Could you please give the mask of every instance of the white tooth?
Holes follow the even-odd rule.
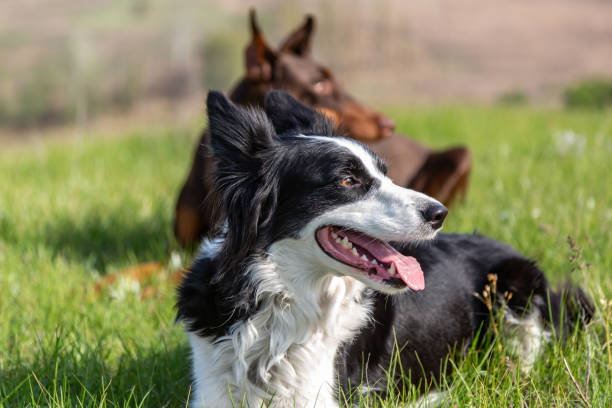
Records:
[[[341,243],[342,242],[340,238],[336,238],[335,240],[337,243]]]
[[[342,240],[342,246],[347,249],[352,248],[352,244],[345,236]]]
[[[364,253],[361,257],[362,260],[367,261],[368,261],[368,259],[366,255]]]
[[[331,233],[332,238],[336,239],[337,237],[338,239],[338,235],[334,232]]]
[[[354,256],[358,257],[359,255],[356,249],[354,248],[352,248],[352,251],[351,251]]]
[[[376,259],[372,259],[371,263],[375,265],[378,265],[378,261],[377,263]]]
[[[389,267],[387,271],[388,271],[389,275],[393,276],[394,274],[395,276],[396,270],[394,264],[392,263],[390,267]]]

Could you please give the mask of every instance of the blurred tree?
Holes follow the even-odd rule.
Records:
[[[600,78],[592,78],[578,82],[567,89],[564,93],[564,101],[566,106],[572,108],[589,108],[602,109],[612,105],[612,79]]]

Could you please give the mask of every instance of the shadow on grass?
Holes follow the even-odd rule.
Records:
[[[176,246],[170,227],[170,210],[161,204],[156,205],[147,216],[136,216],[138,206],[127,202],[111,210],[89,211],[83,214],[63,214],[56,216],[40,229],[36,242],[41,243],[51,250],[54,256],[60,256],[72,261],[77,261],[102,273],[108,272],[109,267],[141,262],[164,259],[172,247]]]
[[[82,355],[74,351],[60,351],[34,361],[32,365],[22,365],[14,369],[0,370],[0,407],[53,406],[116,407],[166,407],[185,406],[191,382],[189,356],[189,348],[185,345],[174,349],[146,351],[131,356],[127,351],[111,369],[105,362],[107,356],[91,349]]]

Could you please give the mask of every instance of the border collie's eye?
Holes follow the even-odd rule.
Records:
[[[341,184],[345,186],[352,186],[358,184],[358,181],[354,178],[350,176],[347,176],[341,180]]]

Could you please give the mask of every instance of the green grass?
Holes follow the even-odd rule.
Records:
[[[190,384],[188,346],[181,327],[174,324],[174,291],[163,275],[154,279],[156,295],[141,300],[137,292],[95,294],[94,286],[99,277],[142,262],[158,260],[166,263],[179,248],[172,239],[171,224],[175,196],[190,163],[196,130],[138,132],[111,139],[91,135],[79,141],[23,146],[0,152],[0,407],[49,406],[78,407],[136,407],[185,406]],[[452,208],[445,231],[470,233],[475,230],[506,242],[538,261],[553,283],[561,283],[569,277],[584,286],[597,302],[597,316],[584,335],[579,333],[562,345],[554,343],[536,364],[530,375],[521,375],[514,358],[494,342],[464,358],[449,363],[458,367],[444,382],[452,406],[496,407],[517,406],[584,406],[563,359],[592,407],[610,406],[612,401],[611,358],[609,353],[612,305],[604,307],[601,302],[612,300],[612,191],[609,179],[612,169],[612,116],[603,112],[540,111],[526,108],[441,107],[389,109],[401,132],[434,146],[466,143],[474,153],[474,166],[468,200]],[[399,389],[386,401],[369,401],[366,406],[395,406],[398,399],[415,397],[412,389]],[[580,249],[578,260],[569,261],[574,253],[566,242],[570,234]],[[191,256],[178,252],[187,263]]]

